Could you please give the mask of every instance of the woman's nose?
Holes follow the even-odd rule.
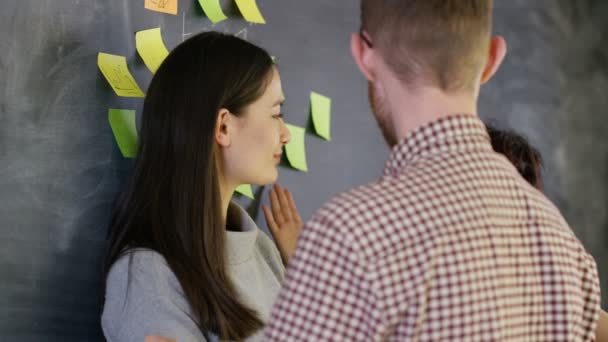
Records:
[[[283,121],[281,124],[281,142],[284,146],[285,145],[291,140],[291,133]]]

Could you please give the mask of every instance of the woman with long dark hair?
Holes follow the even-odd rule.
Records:
[[[190,38],[172,51],[153,77],[145,99],[139,138],[138,154],[132,175],[115,208],[111,223],[109,245],[104,273],[105,297],[102,319],[103,331],[108,341],[143,341],[145,335],[163,335],[181,342],[208,340],[257,340],[283,278],[284,266],[282,260],[289,257],[294,242],[277,240],[282,252],[256,225],[243,209],[229,200],[238,184],[267,184],[275,182],[283,145],[291,139],[280,112],[283,99],[279,74],[268,52],[239,38],[214,32],[206,32]],[[293,206],[293,200],[287,190],[277,193],[284,204]],[[271,194],[277,198],[276,187]]]

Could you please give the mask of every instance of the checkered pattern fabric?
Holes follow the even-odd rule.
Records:
[[[290,262],[284,286],[275,304],[265,335],[267,340],[282,341],[592,341],[599,312],[599,286],[595,261],[586,252],[556,208],[538,191],[526,183],[506,159],[493,151],[483,123],[473,115],[456,115],[436,121],[416,130],[394,148],[383,177],[376,182],[339,195],[319,210],[303,230],[296,253]]]

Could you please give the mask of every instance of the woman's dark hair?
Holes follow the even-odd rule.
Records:
[[[228,275],[226,253],[226,229],[222,214],[214,134],[218,113],[222,107],[237,115],[241,114],[245,107],[261,97],[272,78],[273,62],[268,53],[255,45],[236,37],[215,32],[205,32],[192,37],[175,48],[158,69],[149,86],[144,104],[139,140],[138,153],[130,180],[115,206],[110,226],[109,248],[104,267],[104,285],[112,264],[129,251],[136,248],[148,248],[162,255],[179,281],[201,331],[212,331],[223,339],[240,340],[252,334],[263,325],[256,312],[241,301]]]
[[[487,124],[487,130],[490,137],[493,149],[497,152],[504,155],[516,168],[520,175],[532,185],[542,191],[542,169],[543,163],[541,155],[538,150],[531,146],[527,140],[522,136],[515,132],[507,130],[500,130]]]

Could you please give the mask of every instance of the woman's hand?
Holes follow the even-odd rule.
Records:
[[[302,221],[294,202],[292,194],[286,189],[277,184],[270,189],[269,194],[271,205],[271,209],[264,205],[263,208],[267,224],[276,242],[284,263],[286,264],[295,251],[299,234],[302,227]]]

